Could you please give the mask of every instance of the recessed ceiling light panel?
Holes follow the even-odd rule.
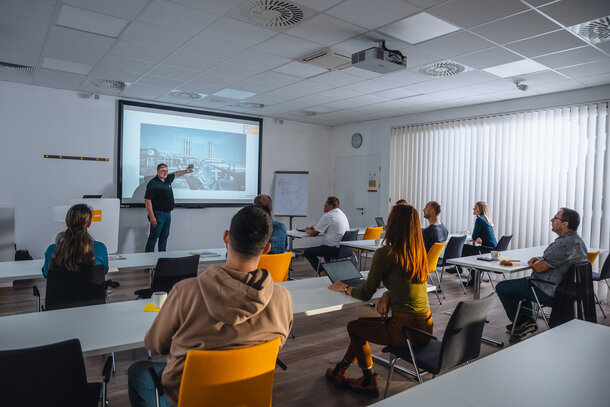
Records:
[[[484,71],[503,78],[511,77],[513,76],[542,71],[544,70],[548,70],[549,68],[535,61],[527,59],[517,61],[513,62],[482,69]]]
[[[382,32],[412,44],[415,44],[459,30],[460,28],[452,24],[446,22],[436,17],[424,12],[411,16],[380,29],[378,30]]]
[[[248,98],[257,95],[254,93],[248,92],[234,89],[226,88],[213,94],[216,96],[227,98],[240,100]]]
[[[579,24],[569,27],[569,29],[581,37],[593,44],[610,41],[610,15],[602,18]]]
[[[41,67],[49,69],[72,73],[84,75],[88,74],[92,68],[92,66],[53,58],[45,57],[42,62]]]
[[[420,74],[432,77],[443,77],[454,76],[464,72],[472,70],[473,69],[466,66],[450,60],[444,60],[419,67],[415,71]]]

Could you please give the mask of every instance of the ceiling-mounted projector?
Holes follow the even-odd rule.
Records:
[[[379,40],[380,46],[378,47],[374,47],[352,54],[352,66],[362,69],[384,74],[406,69],[406,59],[400,51],[396,51],[390,50],[385,47],[385,41]]]

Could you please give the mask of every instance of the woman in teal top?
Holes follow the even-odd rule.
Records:
[[[493,223],[489,214],[488,205],[482,201],[478,201],[473,208],[473,213],[476,217],[474,227],[472,234],[472,239],[478,244],[488,249],[489,251],[495,249],[497,243],[493,229]]]
[[[77,271],[82,268],[95,264],[102,264],[106,274],[108,271],[108,255],[106,246],[101,242],[94,241],[89,234],[87,230],[91,224],[92,214],[91,210],[86,204],[78,204],[71,207],[68,211],[66,215],[65,221],[67,229],[56,237],[56,242],[48,247],[45,253],[45,261],[41,271],[46,279],[49,268],[61,268],[71,271]]]
[[[410,326],[432,334],[433,323],[429,307],[427,291],[428,265],[418,213],[411,205],[398,205],[393,207],[386,226],[385,245],[375,252],[367,279],[361,287],[350,287],[339,281],[332,284],[329,289],[366,301],[371,298],[382,282],[387,290],[379,301],[376,308],[381,317],[373,318],[362,318],[349,322],[347,326],[350,342],[342,361],[326,371],[326,378],[340,388],[347,388],[373,396],[378,396],[377,375],[374,371],[372,357],[368,341],[385,346],[404,346],[403,326]],[[364,375],[356,379],[346,379],[346,370],[357,361]],[[415,346],[428,342],[428,337],[415,334],[409,336]]]

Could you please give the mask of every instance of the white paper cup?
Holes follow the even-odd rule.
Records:
[[[490,254],[491,258],[495,259],[499,259],[500,255],[500,252],[498,251],[491,251]]]
[[[375,245],[379,245],[380,243],[380,239],[375,239]]]
[[[167,293],[165,292],[154,292],[152,295],[153,305],[157,308],[161,308],[163,305],[167,297]]]

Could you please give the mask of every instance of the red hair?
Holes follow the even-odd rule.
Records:
[[[428,277],[428,269],[427,256],[424,244],[418,212],[413,206],[407,205],[396,205],[391,210],[386,227],[385,241],[391,248],[390,253],[393,254],[396,262],[403,270],[404,278],[412,283],[417,284],[425,283]]]

